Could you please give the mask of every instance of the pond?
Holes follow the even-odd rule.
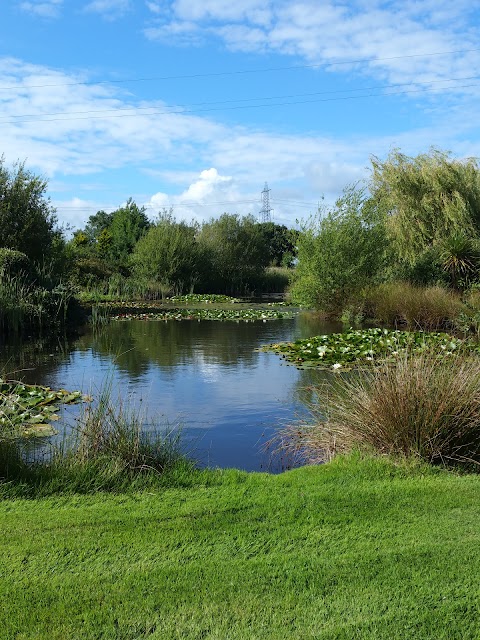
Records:
[[[242,322],[195,321],[150,321],[134,320],[110,323],[97,332],[88,331],[73,342],[50,344],[38,341],[23,345],[2,345],[0,357],[0,371],[29,383],[82,391],[97,398],[106,384],[112,384],[112,398],[144,411],[146,422],[181,427],[182,448],[202,466],[219,467],[235,467],[246,470],[279,472],[290,463],[264,446],[279,428],[305,413],[304,388],[331,373],[311,370],[300,371],[284,362],[275,354],[256,351],[261,347],[272,342],[288,341],[339,330],[339,326],[322,322],[310,314],[304,313],[289,319]],[[74,422],[78,407],[67,407],[63,421],[67,426]]]

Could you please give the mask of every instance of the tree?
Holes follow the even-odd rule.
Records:
[[[409,157],[396,150],[392,151],[384,162],[374,157],[372,161],[373,170],[369,188],[374,200],[386,210],[388,215],[387,228],[401,260],[409,264],[414,264],[420,254],[459,232],[472,237],[478,237],[480,233],[480,171],[477,161],[473,159],[459,160],[452,159],[448,153],[432,148],[429,154],[421,154],[415,157]]]
[[[241,217],[225,213],[217,219],[212,219],[203,225],[198,236],[198,241],[205,267],[204,280],[206,287],[211,291],[231,293],[243,293],[254,288],[269,262],[269,255],[265,248],[264,240],[258,224],[252,216]]]
[[[290,229],[284,225],[279,225],[272,222],[263,222],[258,225],[264,239],[265,247],[269,257],[269,263],[273,266],[292,266],[294,260],[297,252],[296,248],[298,237],[298,231]]]
[[[46,196],[47,180],[35,175],[26,169],[24,163],[17,162],[11,170],[7,168],[3,155],[0,159],[0,212],[1,246],[10,249],[22,252],[31,260],[36,263],[40,263],[55,257],[53,251],[55,246],[61,244],[62,234],[57,223],[56,211]]]
[[[372,200],[367,198],[364,189],[349,187],[345,191],[332,210],[320,212],[304,226],[298,241],[298,262],[296,270],[296,278],[292,288],[292,297],[299,303],[330,312],[338,312],[348,303],[352,295],[368,285],[380,279],[387,260],[388,245],[384,223],[384,216]]]
[[[96,242],[101,234],[107,230],[108,230],[112,222],[113,213],[108,213],[100,209],[96,214],[90,216],[85,227],[84,233],[92,244]]]
[[[128,270],[129,258],[137,242],[149,229],[150,223],[146,215],[144,207],[138,207],[131,197],[127,202],[125,206],[118,209],[111,214],[111,221],[109,227],[103,227],[100,232],[98,237],[98,241],[103,243],[104,250],[114,265],[122,270]]]
[[[192,290],[198,278],[199,254],[195,237],[197,228],[184,222],[176,222],[172,215],[164,212],[160,215],[158,220],[138,242],[135,247],[131,259],[135,276],[146,281],[155,281],[177,293],[187,292]]]

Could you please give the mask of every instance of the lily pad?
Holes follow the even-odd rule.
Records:
[[[29,385],[15,381],[8,381],[0,379],[0,437],[34,437],[52,435],[56,433],[55,429],[48,423],[59,419],[57,412],[60,404],[71,404],[91,399],[83,395],[79,391],[71,392],[63,389],[56,391],[48,387]]]
[[[372,328],[360,330],[351,329],[343,333],[328,334],[288,343],[269,344],[261,349],[265,351],[273,351],[289,362],[300,368],[313,367],[336,370],[347,370],[355,367],[372,365],[387,358],[394,359],[407,351],[417,353],[432,350],[442,357],[451,356],[461,350],[475,350],[475,345],[445,333],[416,331],[416,332]]]

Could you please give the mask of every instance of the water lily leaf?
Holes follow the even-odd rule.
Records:
[[[24,429],[22,433],[23,437],[46,437],[53,436],[59,433],[50,425],[46,423],[40,423],[30,427]]]

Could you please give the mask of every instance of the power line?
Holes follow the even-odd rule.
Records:
[[[281,95],[234,99],[219,101],[206,101],[194,103],[167,105],[163,105],[163,108],[171,109],[192,107],[195,106],[228,104],[239,102],[266,100],[284,99],[322,95],[329,95],[342,93],[367,91],[391,89],[408,86],[427,85],[432,85],[441,83],[480,79],[479,75],[470,76],[438,80],[415,82],[399,83],[369,87],[363,87],[348,89],[343,89],[293,94],[285,94]],[[60,115],[76,115],[102,113],[103,114],[114,114],[120,111],[145,111],[157,108],[153,106],[138,107],[133,106],[131,107],[121,107],[106,109],[46,113],[34,114],[16,114],[12,116],[0,116],[0,121],[5,118],[15,117],[16,118],[42,118]],[[455,88],[455,87],[446,87],[446,89]],[[138,115],[136,114],[125,114],[127,115]],[[248,106],[258,106],[256,105],[245,105]],[[353,98],[357,96],[350,96]]]
[[[318,64],[285,66],[264,68],[260,69],[251,69],[220,72],[212,72],[178,75],[145,77],[124,79],[117,79],[94,81],[84,81],[65,83],[57,83],[39,84],[35,85],[27,84],[12,86],[0,87],[0,90],[17,90],[27,88],[39,88],[69,86],[88,86],[110,84],[119,84],[133,82],[176,80],[199,78],[253,74],[280,71],[317,68],[377,62],[424,57],[429,57],[445,55],[450,55],[480,51],[480,48],[413,54],[380,58],[367,58],[342,61],[323,62]]]
[[[20,124],[32,122],[54,122],[103,119],[135,117],[142,115],[148,116],[159,115],[176,115],[195,114],[208,112],[241,110],[279,106],[287,106],[303,104],[321,103],[354,100],[376,97],[385,97],[410,94],[415,93],[438,91],[437,87],[429,87],[402,91],[398,91],[382,93],[372,93],[363,95],[328,98],[308,100],[301,100],[263,104],[240,105],[229,107],[223,107],[192,110],[185,109],[174,111],[156,111],[146,114],[131,113],[123,114],[115,114],[107,116],[97,116],[66,118],[51,118],[45,119],[37,118],[22,120],[0,122],[0,124]],[[454,87],[447,87],[444,89],[462,89],[474,87],[478,87],[479,83],[471,83],[464,85],[457,85]]]
[[[177,208],[194,207],[198,206],[202,207],[226,205],[251,204],[258,204],[258,199],[247,199],[243,200],[210,202],[188,201],[176,203],[168,203],[157,205],[150,203],[141,205],[147,209]],[[82,207],[77,207],[73,205],[68,205],[54,204],[55,209],[68,210],[81,212],[96,211],[110,209],[114,211],[122,206],[121,205],[116,207],[112,206],[91,205]],[[318,202],[304,202],[275,199],[276,202],[293,206],[312,207],[318,206]]]

